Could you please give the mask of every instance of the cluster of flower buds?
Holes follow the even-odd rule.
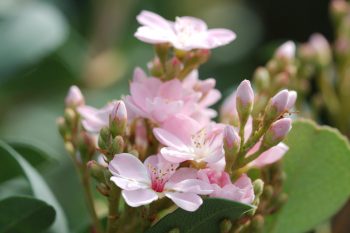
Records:
[[[178,17],[175,22],[171,22],[151,12],[143,11],[136,18],[142,25],[135,34],[136,38],[155,45],[156,56],[149,64],[149,75],[139,67],[135,69],[133,79],[130,84],[130,93],[121,100],[110,102],[100,110],[86,105],[76,97],[83,98],[78,90],[70,91],[67,100],[74,109],[74,114],[79,118],[77,125],[90,133],[90,137],[96,138],[94,144],[96,150],[101,154],[99,159],[88,163],[91,173],[99,183],[98,190],[109,199],[110,211],[109,221],[116,220],[119,192],[128,206],[135,207],[148,205],[157,206],[154,202],[167,198],[184,210],[195,211],[201,206],[204,197],[218,197],[248,204],[259,205],[263,187],[263,181],[259,179],[253,182],[246,172],[252,168],[260,168],[278,161],[289,148],[282,142],[291,128],[291,120],[284,115],[291,110],[296,100],[296,92],[283,90],[270,97],[260,95],[262,88],[272,76],[293,75],[294,43],[288,42],[279,49],[263,74],[258,71],[259,94],[255,95],[249,80],[244,80],[237,89],[225,102],[221,111],[223,122],[218,124],[212,120],[218,113],[210,107],[221,98],[221,94],[215,87],[215,79],[199,80],[197,68],[209,58],[210,49],[227,44],[235,39],[235,33],[226,29],[208,29],[204,21],[191,17]],[[171,207],[171,203],[166,202],[161,208]],[[252,222],[259,221],[260,217],[252,218]],[[265,104],[261,105],[262,98]]]

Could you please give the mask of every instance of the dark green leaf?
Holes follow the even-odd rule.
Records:
[[[149,229],[146,233],[164,233],[168,232],[174,228],[178,228],[181,233],[202,233],[207,232],[214,233],[219,232],[219,226],[221,221],[225,219],[235,220],[239,218],[246,213],[255,207],[247,205],[241,203],[235,202],[229,200],[216,198],[209,198],[204,200],[204,202],[198,210],[194,212],[189,212],[179,208],[172,213],[162,218],[159,222]]]
[[[48,228],[53,222],[55,218],[55,211],[53,207],[42,201],[34,198],[28,197],[24,197],[16,196],[14,197],[7,198],[0,201],[0,233],[38,233],[42,232]]]
[[[32,188],[35,197],[44,201],[50,204],[55,208],[57,215],[55,222],[51,228],[51,232],[60,233],[69,233],[66,220],[65,215],[60,205],[52,192],[48,186],[45,181],[37,171],[19,154],[12,148],[4,142],[0,141],[0,155],[3,157],[11,158],[18,163],[18,165],[28,180]]]
[[[350,193],[350,148],[346,138],[337,131],[329,127],[320,127],[308,120],[300,120],[293,123],[293,128],[286,141],[290,148],[285,157],[283,162],[287,177],[284,187],[289,196],[288,201],[284,207],[272,218],[268,220],[269,226],[265,231],[269,233],[297,233],[306,232],[333,216],[346,201],[349,197]]]

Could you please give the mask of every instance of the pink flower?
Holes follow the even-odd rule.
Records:
[[[165,159],[171,162],[178,163],[189,160],[201,163],[214,163],[219,161],[224,156],[223,143],[223,126],[218,124],[213,123],[203,128],[199,123],[185,115],[178,114],[168,119],[162,126],[162,128],[155,128],[153,131],[156,138],[166,147],[162,148],[160,152]]]
[[[115,107],[119,105],[119,101],[114,101],[110,103],[109,103],[101,109],[97,109],[93,107],[89,106],[82,106],[78,108],[78,111],[82,118],[82,123],[84,128],[88,131],[92,133],[99,133],[102,127],[108,126],[109,122],[109,117]]]
[[[129,114],[129,118],[141,117],[149,119],[156,123],[160,124],[174,114],[181,113],[189,115],[194,111],[196,102],[200,99],[200,94],[183,87],[181,81],[176,79],[164,82],[156,78],[147,76],[140,68],[136,68],[134,72],[134,78],[130,85],[130,89],[131,95],[124,98],[125,103]]]
[[[195,110],[191,115],[192,118],[196,120],[202,125],[206,125],[210,122],[211,118],[217,117],[217,112],[209,107],[213,105],[221,98],[221,94],[219,90],[215,89],[216,80],[212,78],[201,80],[198,77],[198,71],[194,70],[184,79],[183,83],[183,87],[187,89],[192,90],[200,94],[200,98],[195,106]]]
[[[278,58],[283,59],[290,60],[294,59],[295,55],[295,53],[296,47],[294,42],[292,41],[287,41],[279,47],[278,48],[276,51],[275,56]]]
[[[178,49],[188,51],[194,49],[211,49],[228,44],[236,38],[235,32],[225,29],[208,29],[205,22],[197,18],[185,16],[176,18],[175,22],[171,22],[156,14],[148,11],[142,11],[137,17],[138,21],[142,26],[137,29],[135,36],[141,41],[152,44],[169,43]]]
[[[208,169],[198,170],[198,178],[212,185],[214,192],[210,194],[210,197],[215,197],[228,199],[239,202],[247,204],[251,204],[255,198],[253,186],[250,178],[244,173],[235,183],[232,183],[228,173],[224,172],[219,172],[214,170]]]
[[[199,195],[208,195],[213,191],[210,185],[202,181],[197,179],[196,170],[189,168],[181,168],[177,170],[178,164],[173,164],[166,161],[160,156],[156,156],[154,155],[147,158],[143,165],[141,161],[131,154],[124,153],[116,155],[109,165],[109,169],[112,174],[111,181],[113,182],[122,189],[122,195],[127,204],[133,207],[149,204],[150,203],[165,196],[171,199],[178,206],[188,211],[194,211],[199,208],[203,201]]]

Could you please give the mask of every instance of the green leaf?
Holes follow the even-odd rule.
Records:
[[[306,232],[328,219],[339,210],[350,196],[350,148],[347,139],[336,130],[329,127],[320,127],[308,120],[300,120],[293,123],[293,128],[286,141],[287,145],[291,148],[285,156],[283,164],[287,175],[287,179],[284,185],[284,190],[288,193],[289,199],[285,206],[270,219],[266,232],[271,233],[297,233]]]
[[[3,233],[37,233],[42,232],[48,228],[54,221],[55,217],[55,211],[53,207],[42,201],[34,198],[28,197],[15,196],[13,197],[7,198],[0,201],[0,232]]]
[[[200,233],[207,232],[214,233],[219,232],[219,226],[221,221],[226,219],[234,220],[240,218],[244,214],[253,209],[255,207],[224,199],[214,198],[205,199],[202,205],[197,211],[193,212],[189,212],[179,208],[170,214],[169,214],[163,218],[145,233],[164,233],[168,232],[174,228],[178,228],[181,233]]]
[[[6,157],[11,158],[17,162],[21,170],[28,180],[32,188],[35,197],[44,201],[50,204],[55,208],[57,215],[56,219],[52,227],[50,228],[51,232],[60,233],[67,233],[69,232],[65,215],[60,205],[52,192],[48,186],[45,181],[37,171],[19,154],[12,148],[4,142],[0,141],[0,153],[3,159]]]
[[[48,153],[53,153],[47,149],[43,150],[38,147],[34,146],[33,142],[25,141],[10,141],[9,143],[11,147],[21,154],[23,158],[29,162],[33,167],[40,167],[44,164],[55,161]],[[16,177],[22,174],[22,170],[18,166],[17,162],[10,157],[3,157],[0,165],[0,169],[2,174],[0,177],[0,183]],[[42,146],[39,147],[42,148]]]
[[[0,80],[12,73],[24,65],[31,64],[37,61],[50,53],[63,43],[68,34],[68,26],[64,17],[57,8],[50,4],[43,1],[34,1],[29,4],[24,3],[15,5],[13,8],[9,8],[7,11],[3,10],[0,14],[2,20],[0,26],[1,37],[0,38]]]

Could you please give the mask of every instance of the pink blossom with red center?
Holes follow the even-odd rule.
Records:
[[[133,155],[125,153],[121,154],[117,154],[109,164],[109,169],[112,174],[111,181],[113,182],[122,189],[122,195],[127,204],[134,207],[145,205],[164,197],[167,197],[180,207],[188,211],[196,211],[203,202],[199,195],[207,195],[213,192],[212,187],[207,183],[197,179],[197,170],[190,168],[178,168],[178,164],[170,163],[158,155],[154,155],[147,158],[144,163],[143,163]]]

